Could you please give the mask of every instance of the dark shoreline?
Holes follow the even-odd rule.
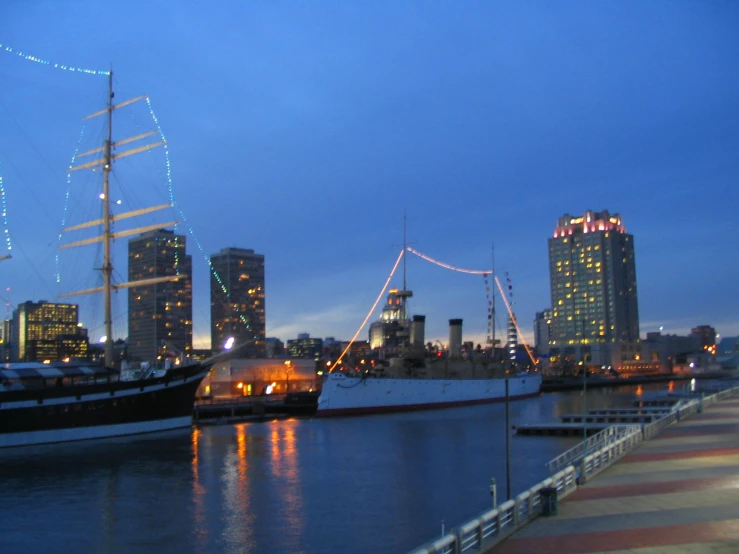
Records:
[[[612,387],[630,385],[640,385],[652,383],[667,382],[675,380],[686,381],[693,379],[703,380],[706,379],[722,379],[733,378],[726,372],[709,372],[691,375],[679,374],[671,374],[636,376],[625,378],[621,377],[605,378],[592,376],[587,379],[587,388],[595,388]],[[583,388],[583,377],[544,377],[541,387],[541,392],[548,392],[579,389]]]

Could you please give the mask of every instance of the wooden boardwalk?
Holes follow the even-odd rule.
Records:
[[[538,518],[489,551],[495,554],[573,554],[594,552],[656,554],[719,552],[739,553],[739,399],[735,396],[711,406],[664,431],[655,438],[644,443],[559,503],[557,515]]]

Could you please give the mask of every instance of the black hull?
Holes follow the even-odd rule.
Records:
[[[42,388],[34,390],[5,391],[0,393],[0,446],[36,443],[120,435],[174,427],[176,421],[180,426],[192,416],[194,399],[198,386],[207,373],[207,368],[196,365],[170,371],[162,377],[133,381],[119,381],[54,388]],[[27,441],[22,440],[25,435],[36,437]],[[146,426],[147,421],[155,424]],[[162,422],[158,427],[156,422]]]

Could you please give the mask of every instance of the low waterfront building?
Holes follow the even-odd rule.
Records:
[[[275,358],[249,358],[247,359],[233,359],[217,362],[200,385],[198,396],[210,396],[216,398],[229,398],[245,396],[257,396],[316,390],[317,384],[316,364],[314,360]]]

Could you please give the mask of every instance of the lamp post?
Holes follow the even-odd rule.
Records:
[[[506,458],[506,500],[511,500],[510,492],[511,488],[510,483],[510,436],[509,413],[509,379],[506,375],[505,384],[505,436]]]
[[[583,362],[583,440],[586,444],[587,438],[587,376],[587,367]]]
[[[583,351],[585,342],[585,320],[582,320],[582,333],[580,349],[580,354],[583,373],[583,440],[585,449],[587,450],[587,366],[585,363]]]

